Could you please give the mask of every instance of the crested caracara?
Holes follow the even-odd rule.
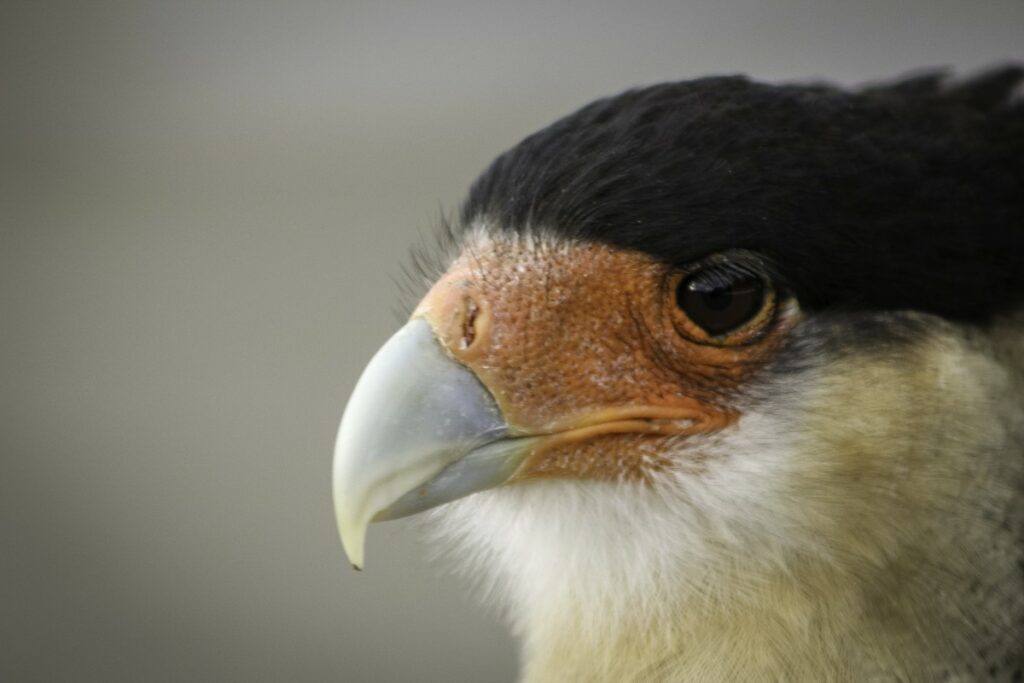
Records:
[[[523,646],[523,681],[1008,681],[1024,679],[1024,97],[1024,69],[1006,66],[963,81],[933,73],[851,91],[826,85],[769,85],[734,76],[643,87],[594,102],[522,141],[491,164],[471,188],[461,211],[452,257],[406,323],[373,357],[351,396],[338,435],[334,474],[337,517],[347,554],[360,567],[367,524],[432,508],[440,540],[502,605]]]

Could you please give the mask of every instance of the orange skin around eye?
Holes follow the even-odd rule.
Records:
[[[652,474],[671,465],[664,440],[717,431],[736,421],[740,415],[729,403],[744,381],[764,364],[792,322],[772,315],[754,317],[758,328],[741,336],[744,343],[731,346],[697,342],[680,332],[680,313],[675,302],[676,270],[648,256],[596,244],[548,244],[523,238],[487,241],[467,249],[425,296],[413,315],[426,318],[453,357],[473,370],[494,396],[515,434],[547,436],[524,462],[513,479],[559,476],[606,479],[649,479]]]

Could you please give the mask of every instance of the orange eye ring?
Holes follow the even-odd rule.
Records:
[[[738,346],[754,343],[767,331],[776,314],[778,298],[777,290],[765,272],[760,260],[750,252],[734,251],[715,255],[671,277],[667,289],[672,322],[678,333],[697,344],[720,346]]]

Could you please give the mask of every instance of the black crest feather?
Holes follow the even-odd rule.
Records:
[[[741,247],[764,254],[806,308],[917,309],[956,319],[981,322],[1024,301],[1024,67],[1007,65],[958,82],[939,70],[850,91],[827,85],[768,85],[737,77],[714,77],[642,88],[597,101],[539,131],[496,159],[474,184],[461,212],[464,226],[483,218],[499,230],[519,231],[540,228],[571,238],[597,241],[646,252],[672,264],[684,265],[716,251]]]

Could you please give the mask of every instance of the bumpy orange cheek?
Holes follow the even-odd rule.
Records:
[[[578,442],[557,442],[543,445],[532,455],[509,481],[513,482],[563,477],[618,481],[642,481],[650,483],[660,473],[670,470],[685,470],[698,474],[704,466],[704,455],[698,450],[686,449],[685,461],[679,462],[679,452],[683,450],[682,441],[685,436],[669,436],[641,433],[622,433],[605,435]]]
[[[453,356],[472,369],[491,391],[513,429],[523,434],[552,434],[523,466],[518,476],[556,476],[615,477],[665,465],[639,445],[656,443],[659,436],[692,434],[720,429],[738,417],[729,400],[732,392],[759,363],[757,350],[709,347],[684,341],[672,326],[666,283],[671,280],[671,269],[645,255],[594,244],[553,245],[526,239],[492,240],[471,245],[426,296],[414,314],[426,317]]]
[[[639,478],[648,480],[656,474],[670,468],[673,462],[667,454],[669,444],[665,437],[632,433],[600,436],[586,441],[555,445],[543,451],[540,456],[530,458],[528,466],[521,469],[512,481],[554,477],[571,477],[605,479],[613,479],[619,477],[626,479]]]

